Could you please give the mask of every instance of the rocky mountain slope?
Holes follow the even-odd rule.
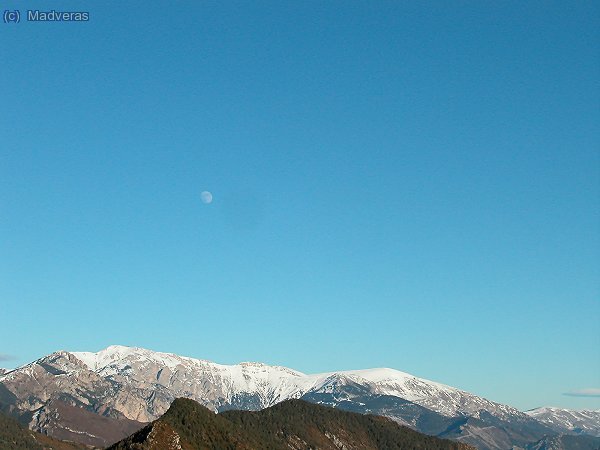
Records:
[[[532,444],[527,445],[525,450],[600,450],[600,438],[587,435],[569,435],[561,434],[554,436],[547,436]]]
[[[87,447],[82,445],[70,442],[61,442],[48,436],[34,432],[24,427],[15,420],[0,413],[0,449],[5,450],[81,450]]]
[[[181,397],[193,399],[216,413],[233,409],[260,410],[290,399],[301,399],[354,412],[387,416],[399,423],[428,434],[458,440],[485,449],[520,447],[561,432],[518,410],[451,387],[392,369],[372,369],[308,375],[288,368],[255,363],[228,365],[136,348],[113,346],[96,353],[59,351],[0,376],[0,409],[18,417],[32,429],[94,445],[106,445],[124,437],[164,414],[175,399]]]
[[[258,412],[240,411],[230,411],[217,415],[196,402],[186,399],[176,399],[165,415],[128,438],[112,446],[110,450],[214,450],[227,448],[243,450],[307,450],[311,449],[330,450],[392,450],[396,449],[451,450],[467,450],[473,448],[462,444],[421,434],[399,425],[387,418],[345,412],[297,400],[288,400]]]
[[[600,437],[600,410],[584,410],[580,411],[550,407],[544,407],[525,412],[532,417],[557,431],[564,433],[588,434],[594,436]]]

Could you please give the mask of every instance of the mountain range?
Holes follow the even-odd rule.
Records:
[[[0,375],[0,410],[15,417],[31,429],[59,438],[96,446],[106,446],[130,435],[164,415],[176,398],[188,398],[196,401],[212,412],[221,413],[230,410],[261,410],[291,399],[299,399],[347,411],[388,417],[400,424],[426,434],[470,444],[480,449],[510,449],[536,445],[544,439],[565,435],[596,439],[600,434],[599,411],[577,412],[552,408],[542,408],[524,413],[512,407],[494,402],[458,389],[392,369],[372,369],[307,375],[288,368],[255,363],[227,365],[143,349],[120,346],[111,346],[97,353],[59,351],[16,369]]]
[[[567,434],[585,434],[600,437],[600,410],[586,410],[578,411],[552,407],[542,407],[525,412],[532,417],[557,431]]]

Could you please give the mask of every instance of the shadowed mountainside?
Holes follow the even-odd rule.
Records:
[[[548,436],[533,444],[527,445],[526,450],[600,450],[600,437],[585,435],[566,435],[553,436]]]
[[[45,435],[31,431],[22,426],[14,419],[0,413],[0,449],[5,450],[43,450],[47,449],[58,450],[78,450],[88,448],[82,445],[68,442],[62,442]]]

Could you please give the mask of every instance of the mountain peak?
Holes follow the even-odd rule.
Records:
[[[373,382],[380,382],[389,380],[410,379],[416,379],[417,377],[408,373],[403,372],[395,369],[387,368],[373,368],[369,369],[365,369],[345,371],[341,373],[350,375],[354,375]]]
[[[112,345],[97,352],[71,352],[71,354],[80,360],[92,370],[97,371],[125,360],[148,360],[167,367],[174,368],[186,360],[193,360],[201,363],[207,361],[195,360],[192,358],[182,357],[175,354],[159,352],[139,347],[131,347],[119,345]]]

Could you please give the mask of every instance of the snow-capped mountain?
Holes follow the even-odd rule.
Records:
[[[47,373],[63,385],[65,379],[78,379],[78,384],[89,380],[93,386],[109,381],[112,401],[107,406],[120,412],[127,418],[144,422],[156,419],[166,410],[174,398],[185,397],[194,399],[217,411],[238,407],[241,402],[249,409],[261,409],[290,398],[299,398],[308,393],[326,393],[352,382],[362,385],[370,395],[385,395],[399,397],[449,417],[460,415],[471,415],[484,410],[500,418],[526,415],[511,407],[493,402],[458,389],[392,369],[375,369],[347,371],[308,375],[288,368],[257,363],[242,363],[235,365],[222,365],[207,361],[137,348],[118,346],[111,346],[96,353],[86,352],[57,352],[4,375],[0,379],[6,386],[25,378],[39,378],[39,370],[47,370],[49,365],[55,369]],[[144,401],[133,407],[120,404],[120,395],[126,393],[129,403],[134,395]],[[152,392],[152,396],[143,395]]]
[[[171,391],[175,397],[189,397],[203,402],[217,410],[222,410],[238,403],[239,399],[252,397],[254,409],[261,409],[290,398],[299,398],[309,392],[328,392],[334,380],[352,381],[368,388],[371,394],[397,396],[447,416],[469,415],[485,410],[500,417],[506,417],[524,414],[514,408],[496,403],[454,388],[392,369],[373,369],[337,372],[309,375],[283,367],[266,365],[261,363],[243,363],[236,365],[220,365],[213,362],[135,348],[112,346],[96,353],[70,352],[90,370],[102,377],[146,388],[159,385]],[[147,417],[138,415],[129,418],[137,420],[155,419],[165,411],[160,410]]]
[[[600,437],[600,410],[573,410],[551,407],[543,407],[525,412],[530,416],[558,431],[565,433],[583,433]]]
[[[384,415],[422,432],[463,441],[483,448],[508,448],[536,441],[554,431],[532,417],[509,406],[496,403],[458,389],[392,369],[369,369],[308,375],[288,368],[257,363],[244,363],[229,365],[137,348],[112,346],[96,353],[59,351],[0,376],[0,409],[21,417],[31,428],[94,445],[105,445],[116,436],[161,416],[175,398],[186,396],[215,411],[234,409],[262,409],[287,399],[297,398],[357,412]],[[85,420],[79,417],[78,411],[86,411]],[[93,433],[89,429],[97,421]],[[65,417],[71,418],[68,426]],[[105,430],[113,430],[109,436]]]

